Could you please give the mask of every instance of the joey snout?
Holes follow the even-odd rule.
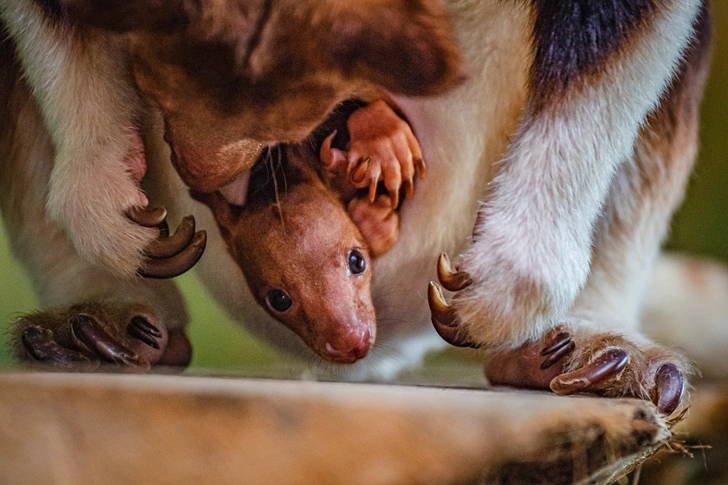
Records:
[[[341,326],[332,328],[325,332],[319,332],[315,344],[311,347],[323,358],[329,361],[340,364],[351,364],[365,357],[368,353],[375,340],[376,328],[373,322],[358,325],[354,328]]]

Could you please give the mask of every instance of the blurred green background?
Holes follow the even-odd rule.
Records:
[[[668,246],[671,250],[682,251],[728,261],[728,162],[728,131],[725,124],[728,120],[728,2],[721,0],[714,3],[715,49],[713,66],[702,111],[701,150],[697,169],[691,181],[685,204],[676,216]],[[254,341],[242,329],[231,322],[204,291],[193,274],[187,274],[177,279],[189,304],[191,319],[190,336],[195,349],[192,370],[215,369],[220,372],[244,369],[248,372],[288,364],[288,360]],[[10,253],[4,231],[0,236],[0,330],[5,330],[17,315],[35,310],[37,303],[23,269]],[[0,347],[0,363],[8,364],[10,360],[7,344]]]

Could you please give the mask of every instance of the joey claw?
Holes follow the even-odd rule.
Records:
[[[664,364],[658,370],[655,376],[655,384],[654,393],[652,400],[659,412],[665,415],[670,415],[679,406],[685,387],[684,376],[674,364]]]
[[[98,367],[99,363],[98,359],[95,359],[76,351],[63,347],[54,340],[52,331],[48,329],[35,325],[31,325],[23,331],[21,338],[23,346],[28,354],[37,361],[54,365],[63,368],[70,368],[87,367],[94,368]]]
[[[443,340],[454,346],[478,348],[480,346],[471,340],[462,330],[460,323],[452,308],[446,301],[439,285],[430,281],[428,292],[428,301],[431,312],[431,318],[434,328]]]
[[[159,226],[165,221],[167,214],[166,208],[157,208],[149,210],[141,207],[132,207],[126,211],[126,216],[133,222],[143,227],[147,227],[149,228]]]
[[[347,162],[347,158],[344,152],[338,149],[332,147],[333,140],[337,134],[337,130],[334,130],[329,136],[325,138],[320,149],[319,154],[322,163],[331,171],[336,171],[341,164]],[[346,173],[348,175],[352,167],[350,163]]]
[[[376,199],[376,194],[378,182],[381,175],[380,173],[376,173],[370,180],[369,189],[369,195],[368,199],[370,204],[373,204]]]
[[[191,216],[185,216],[173,236],[155,240],[145,249],[145,253],[148,257],[158,259],[168,258],[179,253],[187,247],[191,242],[195,234],[195,219]]]
[[[421,179],[425,179],[427,172],[427,168],[425,163],[423,159],[421,158],[416,158],[413,163],[416,171]]]
[[[405,189],[405,199],[408,200],[413,196],[414,190],[414,182],[412,177],[404,181],[403,185]]]
[[[366,178],[370,163],[371,163],[371,157],[367,157],[360,161],[356,169],[352,171],[352,170],[355,165],[353,163],[349,165],[347,171],[347,175],[350,181],[355,185],[361,184]]]
[[[137,273],[141,276],[148,278],[152,278],[163,279],[175,277],[189,270],[198,262],[204,251],[206,244],[206,231],[198,231],[194,236],[189,244],[181,251],[171,257],[160,259],[150,258],[145,261]]]
[[[120,365],[134,367],[141,365],[139,356],[134,352],[119,342],[107,332],[93,316],[83,313],[76,316],[72,323],[72,330],[77,339],[92,351],[98,353],[102,358]]]
[[[437,269],[438,279],[443,287],[449,291],[456,292],[468,287],[473,282],[468,272],[460,271],[453,272],[449,258],[446,253],[441,253],[438,262]]]
[[[626,367],[629,362],[629,356],[624,350],[617,348],[612,348],[606,351],[593,361],[574,371],[555,377],[550,384],[550,388],[554,393],[562,395],[568,395],[577,393],[591,388],[600,383],[616,376]]]
[[[396,209],[399,205],[399,194],[401,185],[398,179],[397,181],[390,183],[385,185],[389,193],[391,200],[391,208]]]

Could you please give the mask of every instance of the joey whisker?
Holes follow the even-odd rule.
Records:
[[[273,179],[274,187],[275,201],[276,199],[275,205],[278,211],[279,218],[282,226],[284,226],[285,231],[285,226],[280,202],[279,193],[278,183],[276,174],[277,168],[273,166],[272,153],[271,155],[269,151],[269,157],[268,162],[270,163],[271,171]],[[279,144],[275,148],[278,153],[278,161],[280,167],[280,158],[281,156],[280,151],[281,149]]]

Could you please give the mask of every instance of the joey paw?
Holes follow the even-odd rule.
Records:
[[[382,194],[377,197],[374,203],[358,198],[353,199],[348,205],[347,210],[351,219],[358,228],[367,242],[371,256],[376,257],[383,255],[393,247],[399,237],[399,217],[392,204],[388,195]]]
[[[321,161],[333,173],[344,173],[356,188],[369,188],[369,203],[375,203],[378,182],[382,181],[389,194],[393,209],[399,206],[400,189],[404,188],[405,198],[410,198],[414,190],[414,178],[417,172],[423,178],[426,173],[426,168],[419,145],[408,123],[396,114],[390,106],[381,99],[353,112],[347,121],[350,140],[346,151],[331,147],[336,131],[324,140],[320,152]]]

